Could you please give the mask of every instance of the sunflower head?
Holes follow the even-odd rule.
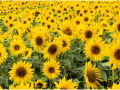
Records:
[[[59,62],[58,62],[55,60],[49,60],[51,61],[46,61],[48,62],[44,63],[43,72],[46,77],[50,79],[53,78],[53,79],[57,77],[58,77],[59,73],[60,75],[60,69],[59,71],[60,67]]]
[[[101,84],[97,81],[99,80],[100,81],[104,81],[100,78],[103,78],[99,75],[101,74],[97,72],[99,72],[98,68],[95,68],[96,65],[92,66],[92,64],[89,60],[89,62],[85,64],[85,69],[84,73],[85,75],[84,76],[86,83],[85,87],[86,85],[89,90],[91,86],[92,89],[97,89],[98,87],[96,86]]]
[[[17,64],[15,62],[12,68],[11,67],[11,71],[9,71],[10,78],[9,79],[13,81],[15,82],[13,83],[20,83],[24,81],[29,80],[33,77],[32,73],[33,74],[32,70],[33,72],[33,69],[30,69],[32,65],[27,63],[26,65],[24,60],[24,62],[20,61],[18,61]]]
[[[57,55],[58,57],[59,55],[62,51],[62,41],[55,40],[51,43],[48,43],[47,47],[43,50],[44,56],[44,58],[55,59]]]
[[[105,48],[107,46],[104,44],[105,42],[101,40],[101,38],[96,39],[98,38],[93,39],[88,41],[87,42],[85,45],[85,52],[87,56],[88,57],[92,60],[97,61],[101,60],[103,56],[104,57],[106,54]]]
[[[65,77],[64,75],[63,79],[60,79],[59,84],[56,82],[54,82],[58,90],[59,89],[77,89],[78,87],[77,82],[72,82],[72,79],[67,80],[66,82]]]
[[[42,80],[41,82],[41,79],[38,79],[35,83],[36,88],[39,89],[46,88],[46,82],[45,84]]]

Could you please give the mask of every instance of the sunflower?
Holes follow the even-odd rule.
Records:
[[[41,82],[41,79],[38,79],[35,83],[35,87],[38,89],[46,88],[46,82],[45,84],[42,80]]]
[[[76,17],[73,21],[73,22],[75,26],[79,26],[80,25],[82,20],[81,19],[79,15],[78,17]]]
[[[32,51],[31,47],[30,49],[28,48],[27,48],[24,53],[24,59],[28,59],[28,57],[31,57]]]
[[[8,54],[7,53],[5,47],[2,46],[4,45],[0,44],[0,66],[1,64],[1,63],[6,62],[5,59],[6,59]]]
[[[81,36],[80,34],[81,39],[83,42],[86,41],[90,40],[95,37],[97,37],[96,31],[94,26],[83,25],[83,28],[81,30]]]
[[[35,50],[40,51],[44,48],[45,44],[46,44],[45,41],[46,38],[43,31],[45,30],[39,31],[41,30],[36,30],[33,36],[33,40],[32,38],[31,43],[32,44]]]
[[[1,85],[0,88],[1,89],[2,89]]]
[[[59,37],[58,40],[58,41],[62,41],[63,42],[62,47],[63,45],[63,50],[62,48],[63,53],[70,49],[71,44],[70,46],[71,42],[70,44],[71,39],[70,39],[65,35],[63,35]]]
[[[32,64],[27,63],[27,65],[25,61],[24,62],[21,60],[16,63],[14,63],[13,67],[9,69],[12,69],[8,72],[10,76],[9,80],[15,81],[13,82],[16,83],[20,83],[24,81],[32,79],[33,75],[34,72],[33,71],[32,73],[33,69],[31,69]]]
[[[49,60],[45,62],[42,70],[43,70],[43,73],[47,78],[52,79],[50,78],[54,79],[57,78],[60,73],[60,69],[59,71],[60,67],[59,61],[58,63],[56,60],[55,60]]]
[[[72,79],[67,80],[66,82],[65,77],[65,75],[62,80],[60,78],[59,84],[56,82],[54,82],[58,90],[59,89],[77,89],[78,87],[77,82],[72,82]]]
[[[109,52],[108,50],[109,62],[109,64],[113,64],[113,65],[112,69],[116,69],[118,65],[119,70],[120,68],[120,46],[119,48],[120,44],[120,40],[116,39],[118,40],[115,42],[114,41],[111,47],[112,48],[108,48]]]
[[[84,47],[85,51],[84,51],[88,58],[89,56],[91,60],[96,61],[97,61],[97,62],[101,60],[103,56],[104,57],[106,55],[105,51],[106,45],[104,44],[105,42],[100,40],[102,39],[100,38],[97,39],[97,38],[90,40],[85,44],[85,49]]]
[[[29,84],[24,84],[23,82],[19,84],[15,87],[12,85],[9,86],[9,90],[11,90],[16,89],[14,90],[19,89],[32,89],[30,88],[29,88]]]
[[[15,40],[12,42],[10,44],[9,50],[10,50],[12,55],[14,56],[18,56],[18,54],[22,54],[24,52],[25,46],[23,42],[23,40],[19,39],[21,40]]]
[[[26,89],[34,89],[34,83],[31,81],[30,80],[23,82],[24,84],[24,86],[28,85],[30,86]]]
[[[54,40],[51,44],[51,42],[48,43],[46,48],[43,50],[44,58],[47,59],[45,58],[52,59],[54,60],[56,57],[56,56],[60,56],[59,55],[62,51],[62,41],[60,41]]]
[[[116,20],[118,21],[114,23],[112,27],[114,27],[116,29],[116,33],[118,33],[119,35],[120,31],[120,20]],[[111,31],[112,33],[113,28]]]
[[[68,21],[64,21],[60,27],[61,29],[59,33],[60,35],[64,34],[71,38],[72,39],[76,38],[75,37],[74,35],[75,35],[74,31],[75,33],[75,29],[72,24],[70,20],[66,20]]]
[[[113,84],[112,89],[120,89],[120,81],[118,85],[115,83]]]
[[[92,89],[97,89],[98,87],[96,86],[101,84],[96,80],[102,81],[100,82],[104,81],[100,78],[103,78],[99,75],[101,74],[97,72],[101,71],[97,69],[99,68],[95,68],[96,66],[95,64],[92,68],[92,65],[90,61],[89,62],[85,64],[84,76],[86,83],[85,87],[86,87],[86,85],[89,90],[91,86]]]

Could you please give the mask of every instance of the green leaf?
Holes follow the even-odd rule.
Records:
[[[74,55],[77,61],[83,61],[85,59],[77,52],[76,51],[75,55]]]
[[[3,76],[2,80],[4,85],[8,87],[8,76]]]
[[[1,69],[2,73],[5,73],[3,74],[7,75],[7,68],[6,67],[2,67]]]
[[[69,68],[71,68],[71,63],[69,59],[64,60],[60,61],[63,65],[65,65]]]
[[[114,76],[114,80],[119,79],[118,75],[116,73]],[[108,80],[113,80],[113,76],[112,74],[109,78],[108,76]]]
[[[102,63],[102,66],[111,66],[107,64],[109,63],[108,62],[104,62],[106,63]]]
[[[34,59],[39,59],[39,56],[37,55],[32,57],[34,57]]]
[[[104,89],[104,86],[99,86],[98,89]]]
[[[103,78],[101,79],[107,82],[107,77],[106,73],[102,70],[98,73],[102,74],[100,76]]]
[[[68,58],[71,62],[72,63],[73,63],[74,57],[74,55],[72,54],[70,54],[67,56]]]
[[[84,64],[83,66],[82,66],[76,69],[80,70],[84,70],[85,66]]]
[[[80,82],[76,77],[73,81],[73,82],[77,82],[78,85]]]

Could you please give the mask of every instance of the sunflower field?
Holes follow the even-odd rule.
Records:
[[[120,1],[0,1],[0,89],[120,89]]]

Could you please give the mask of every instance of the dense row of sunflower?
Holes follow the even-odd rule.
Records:
[[[120,6],[118,1],[108,1],[110,2],[104,1],[72,1],[0,1],[0,84],[0,88],[13,89],[41,89],[45,88],[60,89],[84,89],[82,88],[103,89],[109,88],[116,89],[120,89],[119,81],[120,73],[120,39],[119,41],[120,35]]]

